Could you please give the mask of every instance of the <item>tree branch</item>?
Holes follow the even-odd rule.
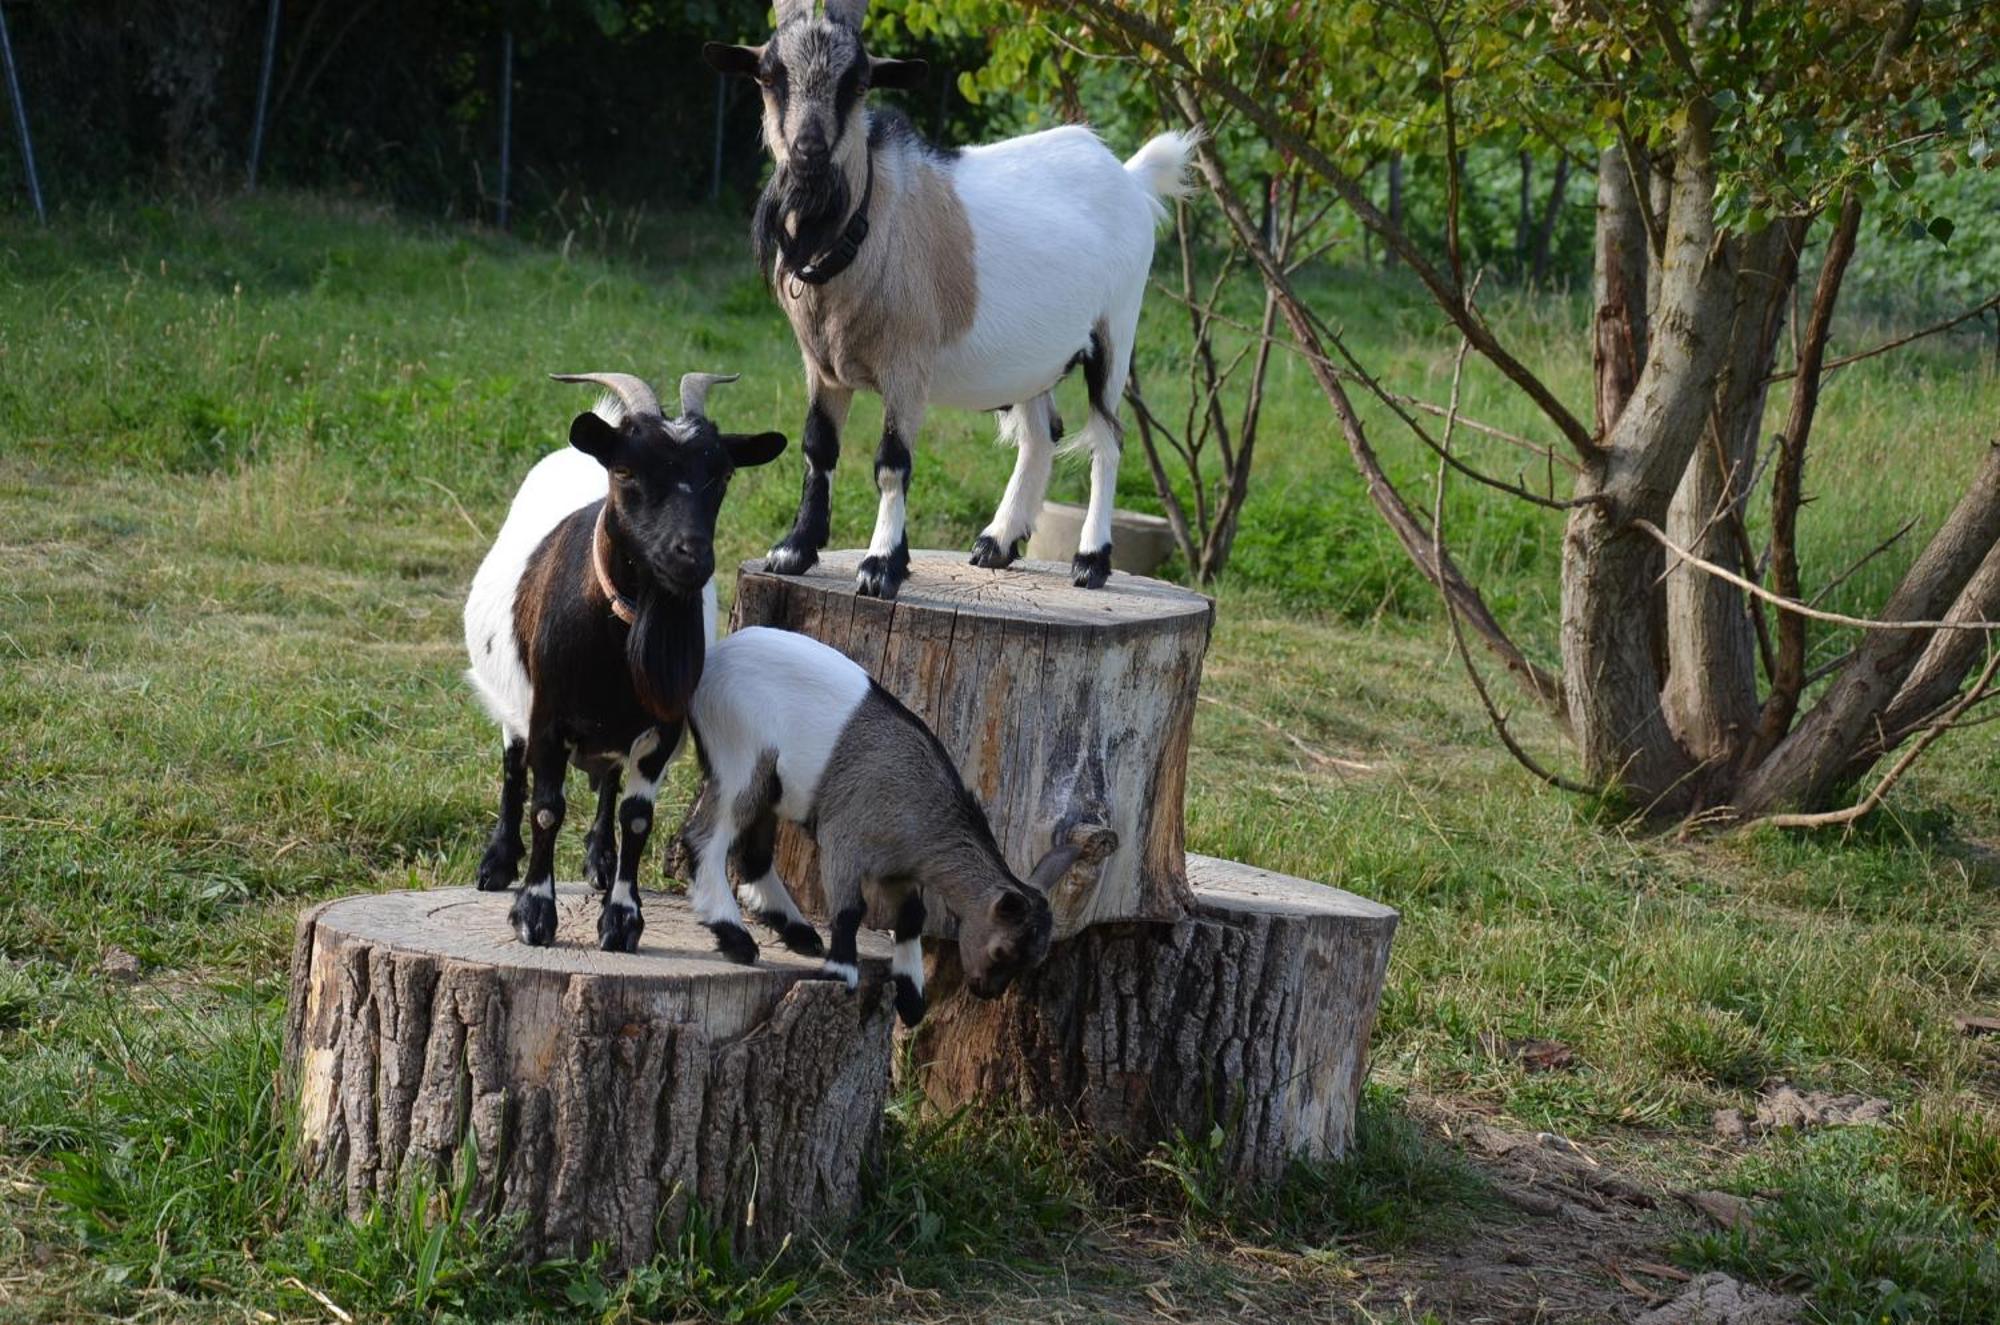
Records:
[[[1822,366],[1822,372],[1827,373],[1850,364],[1888,353],[1918,340],[1948,330],[2000,306],[2000,294],[1996,294],[1976,306],[1945,320],[1883,343],[1868,350],[1828,360]],[[1799,375],[1800,369],[1795,368],[1772,374],[1766,381],[1774,383],[1789,380]]]
[[[1197,65],[1175,41],[1171,32],[1109,0],[1026,0],[1032,6],[1069,8],[1093,17],[1100,30],[1111,29],[1128,42],[1153,49],[1192,82],[1207,89],[1257,127],[1274,146],[1281,147],[1326,181],[1362,222],[1381,237],[1386,245],[1415,272],[1440,306],[1475,347],[1540,408],[1586,464],[1597,464],[1600,458],[1593,435],[1540,378],[1503,347],[1484,324],[1465,307],[1458,281],[1436,270],[1402,229],[1381,213],[1361,186],[1312,141],[1292,131],[1275,111],[1233,83]]]
[[[1424,526],[1386,477],[1337,374],[1320,345],[1314,322],[1230,187],[1213,147],[1213,138],[1203,134],[1195,148],[1196,165],[1242,249],[1251,257],[1301,348],[1317,382],[1337,418],[1352,458],[1365,480],[1370,498],[1421,572],[1462,612],[1489,648],[1525,688],[1560,724],[1567,721],[1560,678],[1529,661],[1502,629],[1479,594],[1448,555],[1438,556]],[[1193,129],[1204,132],[1207,122],[1190,87],[1176,83],[1175,97]]]
[[[2000,630],[2000,622],[1977,620],[1888,620],[1855,617],[1816,609],[1795,599],[1783,597],[1730,570],[1705,560],[1677,544],[1653,523],[1641,517],[1630,520],[1631,527],[1645,533],[1683,561],[1711,575],[1724,580],[1790,614],[1832,624],[1875,631],[1960,630]]]
[[[1958,701],[1924,729],[1922,735],[1911,744],[1862,800],[1844,809],[1817,813],[1779,813],[1752,820],[1744,827],[1765,826],[1808,829],[1839,825],[1851,825],[1878,807],[1888,791],[1916,762],[1933,743],[1953,727],[1967,711],[1990,696],[1996,672],[2000,672],[2000,650],[1990,655],[1986,665],[1973,684]]]

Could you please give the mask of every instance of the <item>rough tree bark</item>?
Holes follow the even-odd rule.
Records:
[[[1648,316],[1647,285],[1649,243],[1637,195],[1633,170],[1627,164],[1623,149],[1615,144],[1601,153],[1597,175],[1597,213],[1593,281],[1593,365],[1596,430],[1600,440],[1608,437],[1629,400],[1646,357]]]
[[[767,946],[756,967],[727,964],[681,900],[647,894],[645,940],[634,956],[595,950],[596,894],[578,884],[560,889],[557,945],[531,949],[515,941],[507,924],[508,895],[461,888],[360,896],[320,905],[301,917],[294,949],[286,1055],[308,1170],[334,1178],[353,1218],[412,1176],[449,1184],[471,1163],[473,1211],[520,1220],[521,1252],[530,1259],[582,1254],[602,1242],[619,1268],[651,1256],[657,1229],[672,1237],[693,1204],[743,1252],[770,1253],[787,1237],[850,1218],[889,1087],[890,1014],[884,945],[869,935],[860,991],[805,978],[818,964]]]
[[[853,586],[859,551],[830,553],[806,576],[772,576],[754,559],[740,570],[731,628],[766,624],[805,633],[846,653],[932,728],[987,812],[1003,855],[1022,878],[1052,842],[1083,825],[1109,828],[1118,845],[1096,870],[1079,868],[1051,894],[1059,938],[1108,920],[1180,918],[1193,900],[1185,878],[1183,812],[1185,760],[1202,663],[1213,621],[1212,600],[1174,585],[1119,573],[1102,590],[1077,590],[1054,563],[1018,562],[1004,574],[971,567],[956,553],[913,552],[911,578],[894,602],[858,597]],[[810,911],[820,898],[812,842],[789,824],[780,830],[778,868]],[[933,907],[928,933],[950,937],[956,923],[943,907]]]
[[[1890,708],[1926,650],[1930,631],[1870,631],[1829,685],[1825,695],[1746,780],[1736,803],[1746,814],[1823,806],[1846,781],[1854,754],[1867,744],[1882,714]],[[2000,445],[1989,445],[1981,469],[1971,486],[1905,576],[1879,615],[1884,620],[1939,620],[1952,612],[2000,538]]]
[[[1282,1176],[1291,1160],[1337,1158],[1351,1143],[1366,1054],[1397,918],[1393,910],[1343,892],[1234,863],[1190,855],[1186,861],[1197,899],[1193,913],[1176,925],[1104,925],[1056,947],[1048,962],[997,1000],[978,1000],[963,991],[953,953],[934,956],[930,1014],[915,1034],[914,1057],[926,1095],[945,1107],[1004,1100],[1079,1121],[1097,1133],[1143,1147],[1178,1134],[1200,1142],[1221,1122],[1224,1170],[1241,1182],[1267,1182]]]
[[[1795,276],[1802,225],[1781,221],[1754,235],[1729,241],[1735,272],[1725,354],[1701,437],[1668,510],[1667,532],[1676,543],[1732,571],[1753,572],[1744,523],[1770,375]],[[1724,581],[1685,566],[1672,569],[1664,581],[1669,665],[1662,700],[1670,728],[1682,746],[1705,767],[1726,774],[1753,735],[1759,717],[1754,622],[1740,590]]]

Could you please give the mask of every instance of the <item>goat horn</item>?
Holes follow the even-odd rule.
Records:
[[[551,379],[562,382],[595,384],[611,392],[619,401],[628,415],[661,418],[661,408],[653,389],[637,376],[621,373],[585,373],[581,374],[551,374]]]
[[[705,402],[708,391],[713,385],[733,382],[739,379],[740,374],[719,374],[695,372],[682,375],[680,386],[680,397],[681,413],[687,415],[705,416]]]

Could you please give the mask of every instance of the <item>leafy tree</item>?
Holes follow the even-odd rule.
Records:
[[[1810,823],[1889,750],[1929,738],[1986,692],[1993,666],[1965,688],[1991,636],[1982,630],[1882,627],[1912,621],[1989,622],[2000,615],[2000,447],[1970,436],[1987,454],[1974,482],[1809,707],[1797,529],[1829,332],[1864,217],[1911,246],[1948,244],[1962,223],[1921,180],[1993,167],[2000,120],[2000,8],[1957,0],[1659,0],[1528,5],[1511,0],[1264,1],[1183,5],[1160,0],[1029,0],[1026,24],[993,0],[913,0],[908,8],[994,33],[994,59],[967,90],[1021,86],[1088,56],[1116,61],[1134,96],[1164,97],[1196,126],[1226,125],[1200,162],[1236,245],[1252,258],[1314,372],[1380,511],[1452,609],[1571,735],[1590,789],[1617,789],[1654,816],[1710,809]],[[1439,530],[1386,479],[1347,396],[1348,381],[1375,382],[1272,259],[1239,190],[1246,177],[1293,167],[1336,195],[1420,281],[1465,341],[1533,404],[1558,439],[1546,459],[1574,473],[1567,492],[1494,479],[1448,454],[1440,471],[1558,511],[1564,520],[1560,673],[1528,660],[1457,569]],[[1463,200],[1467,150],[1499,143],[1552,155],[1588,145],[1598,190],[1593,262],[1595,393],[1588,407],[1561,399],[1483,319]],[[1365,172],[1393,153],[1443,171],[1442,244],[1428,245],[1371,198]],[[1750,488],[1767,460],[1772,489],[1768,568],[1747,533]],[[1779,372],[1779,346],[1796,295],[1804,297],[1795,360]],[[1815,244],[1825,255],[1804,290],[1800,256]],[[1436,451],[1448,449],[1435,428],[1400,410]]]

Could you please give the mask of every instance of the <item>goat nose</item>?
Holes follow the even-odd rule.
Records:
[[[691,561],[696,561],[707,555],[711,547],[711,540],[705,536],[684,535],[675,539],[671,545],[673,553],[679,557]]]

